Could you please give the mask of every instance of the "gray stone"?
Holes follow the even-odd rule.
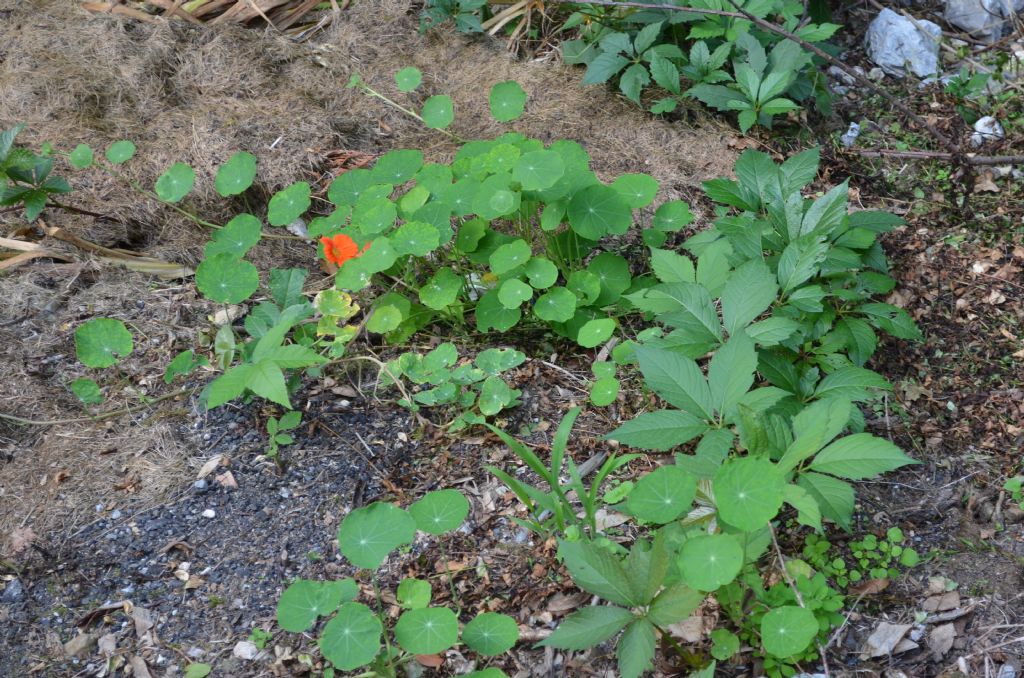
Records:
[[[971,145],[977,148],[991,141],[996,141],[1001,140],[1005,137],[1005,133],[1001,124],[993,116],[984,116],[976,121],[974,125],[975,132],[971,135]]]
[[[1009,26],[1009,19],[1013,14],[1024,10],[1024,0],[946,0],[944,18],[953,25],[979,40],[990,43],[997,41],[1003,36]]]
[[[851,122],[848,129],[840,138],[841,143],[847,148],[851,148],[855,144],[860,132],[860,125],[856,122]]]
[[[208,488],[208,482],[204,479],[200,479],[195,481],[193,485],[194,489],[198,492],[205,492]]]
[[[23,593],[23,588],[19,579],[12,579],[7,585],[0,597],[0,602],[7,603],[13,603],[19,600]]]
[[[887,73],[896,76],[905,75],[907,71],[921,78],[936,74],[939,70],[938,65],[939,43],[941,39],[941,28],[933,22],[922,20],[913,21],[885,7],[867,28],[866,45],[869,58]]]

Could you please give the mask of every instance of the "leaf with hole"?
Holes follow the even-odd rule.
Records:
[[[374,569],[380,566],[392,550],[412,542],[416,529],[416,522],[409,513],[389,503],[375,502],[369,506],[353,510],[343,521],[338,532],[339,549],[344,557],[357,567],[365,569]]]
[[[408,511],[415,521],[418,529],[431,534],[438,535],[455,530],[461,526],[469,512],[469,503],[459,491],[450,489],[429,492],[409,507]]]
[[[247,152],[238,152],[233,155],[219,168],[215,180],[215,187],[220,196],[227,197],[241,194],[251,186],[256,176],[257,170],[257,162],[255,156]]]
[[[195,172],[190,166],[184,163],[179,162],[174,164],[163,173],[157,180],[155,186],[155,191],[159,199],[171,203],[176,203],[182,200],[193,188],[195,179]]]
[[[76,329],[74,336],[77,357],[82,364],[91,368],[104,368],[112,366],[133,351],[132,335],[121,320],[106,318],[95,318],[84,323]]]

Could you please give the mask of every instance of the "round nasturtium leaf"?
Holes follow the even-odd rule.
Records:
[[[174,164],[163,173],[157,180],[155,186],[155,191],[159,199],[171,203],[176,203],[182,200],[193,188],[195,179],[195,172],[190,166],[181,162]]]
[[[332,181],[328,188],[328,199],[336,205],[355,205],[363,191],[373,184],[373,178],[371,172],[366,169],[356,169],[347,171]]]
[[[499,122],[509,122],[518,118],[524,113],[527,94],[517,82],[510,80],[498,83],[492,87],[489,97],[489,106],[492,117]]]
[[[491,176],[478,185],[477,192],[473,199],[472,208],[478,216],[488,220],[492,220],[511,213],[519,208],[521,201],[521,196],[519,192],[511,190],[512,179],[510,174],[506,173]]]
[[[399,646],[411,654],[426,655],[439,653],[452,647],[458,641],[458,621],[454,612],[447,608],[422,608],[408,611],[402,614],[394,628],[395,638]]]
[[[587,270],[579,270],[571,272],[565,286],[578,297],[581,305],[589,305],[595,302],[600,296],[602,290],[600,280],[597,275]]]
[[[403,608],[410,609],[420,609],[425,608],[429,605],[432,594],[432,588],[429,581],[412,578],[404,578],[396,590],[396,598],[398,602]]]
[[[133,341],[131,333],[120,320],[108,318],[95,318],[84,323],[76,329],[74,336],[77,356],[80,362],[88,368],[104,368],[112,366],[122,357],[129,355],[133,349]]]
[[[465,675],[464,678],[508,678],[508,675],[500,669],[495,667],[489,667],[475,671]]]
[[[428,98],[424,103],[421,114],[425,126],[432,129],[443,129],[449,126],[454,120],[454,106],[451,97],[444,95],[436,95]]]
[[[380,157],[371,171],[373,183],[378,184],[391,184],[396,186],[404,183],[411,179],[424,164],[424,157],[421,151],[414,149],[404,149],[391,151]]]
[[[570,227],[579,235],[590,240],[597,240],[609,234],[623,235],[632,224],[632,211],[616,189],[609,186],[599,184],[586,187],[576,193],[570,201],[567,210]]]
[[[455,302],[463,285],[463,279],[448,268],[440,268],[427,283],[420,288],[419,295],[420,302],[429,308],[439,310],[446,308]]]
[[[541,319],[550,322],[566,322],[574,316],[577,304],[577,296],[564,287],[554,287],[539,297],[534,305],[534,312]]]
[[[664,203],[657,208],[653,217],[652,226],[659,231],[672,232],[679,230],[693,221],[693,216],[687,203],[680,200],[675,200]]]
[[[603,377],[596,380],[591,387],[590,396],[590,400],[592,404],[598,407],[604,407],[614,402],[617,397],[620,390],[620,381],[614,377]]]
[[[531,255],[531,249],[528,243],[522,239],[517,239],[497,248],[489,257],[489,262],[492,272],[496,275],[501,276],[527,263]]]
[[[327,622],[320,635],[318,645],[324,657],[332,663],[335,668],[346,671],[358,668],[367,664],[375,658],[381,647],[382,624],[375,614],[364,604],[350,602],[342,605],[334,618]]]
[[[519,158],[512,170],[513,178],[521,184],[522,189],[531,191],[547,189],[554,185],[565,173],[565,167],[564,162],[559,154],[548,150],[529,152]]]
[[[311,202],[311,188],[307,182],[297,182],[276,193],[269,202],[267,218],[269,223],[274,226],[287,226],[293,222],[309,209]]]
[[[421,499],[409,506],[408,511],[415,521],[418,529],[431,534],[440,535],[459,528],[469,512],[469,503],[459,491],[452,489],[447,489],[429,492]]]
[[[462,641],[471,649],[485,656],[496,656],[505,652],[515,645],[519,637],[518,625],[512,617],[499,613],[487,612],[479,615],[469,622],[462,631]]]
[[[407,222],[398,228],[390,237],[391,245],[399,256],[410,254],[417,256],[426,256],[440,245],[440,235],[436,227],[422,222]]]
[[[261,223],[256,217],[250,214],[243,213],[235,216],[222,228],[214,231],[211,241],[207,244],[204,250],[204,256],[210,257],[223,252],[237,258],[244,256],[261,238]]]
[[[109,162],[116,165],[125,163],[133,157],[136,151],[136,147],[134,143],[128,140],[120,140],[111,144],[106,151],[106,157]]]
[[[102,403],[104,399],[99,386],[95,380],[84,377],[80,377],[72,382],[70,387],[75,396],[84,404],[89,405],[94,405]]]
[[[404,93],[409,93],[418,88],[422,81],[422,74],[419,69],[410,66],[401,69],[395,73],[394,77],[398,90]]]
[[[605,306],[618,300],[623,292],[630,288],[632,281],[628,262],[622,256],[607,252],[594,257],[588,265],[587,270],[598,277],[601,287],[601,293],[595,303],[596,306]]]
[[[481,414],[488,416],[495,415],[505,408],[510,406],[517,394],[498,376],[489,376],[484,381],[481,387],[478,403]]]
[[[506,308],[501,304],[497,290],[490,290],[482,296],[477,304],[475,311],[476,325],[479,332],[486,332],[492,328],[500,332],[508,331],[518,323],[522,316],[520,308],[510,309]]]
[[[292,632],[303,632],[311,628],[319,616],[326,616],[334,612],[342,602],[354,600],[359,592],[358,586],[353,579],[347,578],[342,580],[323,582],[299,579],[287,587],[279,599],[277,609],[277,620],[282,629]]]
[[[647,174],[623,174],[612,183],[612,187],[617,191],[630,208],[637,209],[645,207],[653,201],[659,187],[658,182]]]
[[[377,334],[384,334],[397,329],[403,320],[403,315],[400,309],[393,305],[389,304],[384,304],[374,309],[373,314],[367,322],[366,327],[367,331]]]
[[[744,531],[753,531],[763,528],[776,516],[782,505],[785,485],[785,479],[778,467],[767,459],[752,457],[745,457],[727,461],[718,470],[712,482],[718,513],[722,520],[732,526]]]
[[[714,644],[711,653],[717,659],[724,661],[730,658],[738,652],[740,647],[740,641],[738,636],[726,629],[717,629],[710,634]]]
[[[762,618],[760,629],[762,643],[767,653],[780,658],[790,657],[804,651],[813,641],[819,630],[819,625],[812,611],[793,605],[774,608]]]
[[[696,478],[685,470],[676,466],[662,466],[640,478],[627,500],[627,507],[631,513],[641,520],[658,524],[667,524],[689,511],[696,491]]]
[[[518,279],[509,279],[502,283],[498,290],[498,296],[499,300],[504,307],[510,309],[519,308],[523,303],[531,298],[533,294],[533,287]]]
[[[413,518],[405,511],[392,504],[381,502],[375,502],[369,506],[352,511],[343,521],[338,532],[339,549],[344,557],[357,567],[365,569],[374,569],[380,566],[391,551],[412,541],[415,535],[416,524]]]
[[[368,285],[374,272],[370,268],[367,264],[367,260],[363,256],[355,259],[347,261],[344,265],[340,267],[335,277],[335,285],[338,289],[351,291],[355,292],[363,289]]]
[[[363,270],[374,273],[386,270],[394,264],[398,256],[391,244],[390,239],[384,235],[376,238],[366,245],[357,259],[360,263]],[[345,265],[349,265],[353,261],[348,261]]]
[[[368,190],[361,197],[353,208],[351,218],[351,225],[362,233],[369,235],[381,233],[394,225],[397,215],[397,208],[392,201],[385,197],[372,196]]]
[[[476,366],[490,376],[496,376],[501,373],[519,366],[526,360],[526,356],[523,352],[510,348],[491,348],[483,351],[478,354],[474,362]]]
[[[593,348],[601,344],[609,339],[614,331],[616,324],[614,320],[609,318],[602,318],[586,322],[580,330],[577,336],[577,343],[584,348]]]
[[[415,186],[399,199],[398,203],[399,211],[403,219],[407,219],[424,205],[431,194],[428,189],[422,186]]]
[[[734,580],[742,568],[744,556],[743,548],[737,539],[732,534],[697,535],[684,542],[680,550],[678,564],[684,580],[690,587],[699,591],[711,592]]]
[[[233,155],[219,168],[215,180],[215,187],[220,196],[227,197],[240,194],[251,186],[256,176],[257,170],[256,157],[249,152],[238,152]]]
[[[550,287],[557,281],[558,275],[558,270],[554,263],[546,258],[537,256],[530,259],[525,268],[525,273],[531,286],[536,289],[545,289]]]
[[[69,155],[69,161],[72,166],[78,169],[82,169],[87,168],[92,165],[94,158],[93,148],[85,144],[78,144]]]
[[[197,268],[195,278],[197,286],[202,294],[210,300],[222,303],[235,304],[245,300],[255,293],[259,285],[259,276],[257,268],[252,264],[225,252],[205,258]]]

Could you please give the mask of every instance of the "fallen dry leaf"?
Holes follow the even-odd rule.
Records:
[[[8,536],[9,550],[10,555],[15,555],[26,549],[36,540],[37,536],[31,527],[15,528]]]
[[[998,186],[994,181],[993,173],[990,171],[985,171],[985,172],[976,177],[974,188],[975,192],[988,192],[997,193],[1001,191]]]
[[[129,663],[132,668],[132,675],[136,678],[152,678],[152,676],[145,661],[140,656],[132,656]]]
[[[140,639],[144,637],[147,632],[153,627],[154,623],[151,612],[146,608],[138,607],[134,607],[131,613],[133,619],[136,634]]]
[[[941,612],[956,609],[960,604],[960,597],[958,592],[954,591],[950,591],[942,594],[931,596],[925,600],[922,606],[922,610],[926,612]]]
[[[107,633],[98,640],[98,650],[106,656],[109,657],[115,653],[117,648],[117,643],[116,636],[111,633]]]
[[[874,595],[884,591],[888,586],[891,580],[883,578],[881,579],[874,579],[868,580],[856,585],[851,585],[848,590],[851,595],[861,596]]]
[[[227,489],[238,489],[238,485],[231,471],[225,471],[224,473],[220,474],[215,477],[216,482]]]
[[[63,644],[63,651],[66,656],[70,658],[83,656],[89,652],[91,648],[97,641],[97,636],[91,633],[80,633],[80,634]]]
[[[216,455],[203,464],[197,476],[197,479],[202,479],[214,471],[221,463],[223,459],[223,455]]]
[[[432,668],[440,668],[444,663],[444,659],[438,655],[416,655],[415,658],[420,665]]]

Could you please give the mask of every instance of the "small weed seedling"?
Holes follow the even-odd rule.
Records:
[[[295,440],[287,431],[294,430],[301,422],[301,412],[292,410],[284,414],[280,418],[270,417],[267,422],[266,427],[268,435],[268,447],[266,451],[266,456],[277,461],[280,445],[291,445]]]

